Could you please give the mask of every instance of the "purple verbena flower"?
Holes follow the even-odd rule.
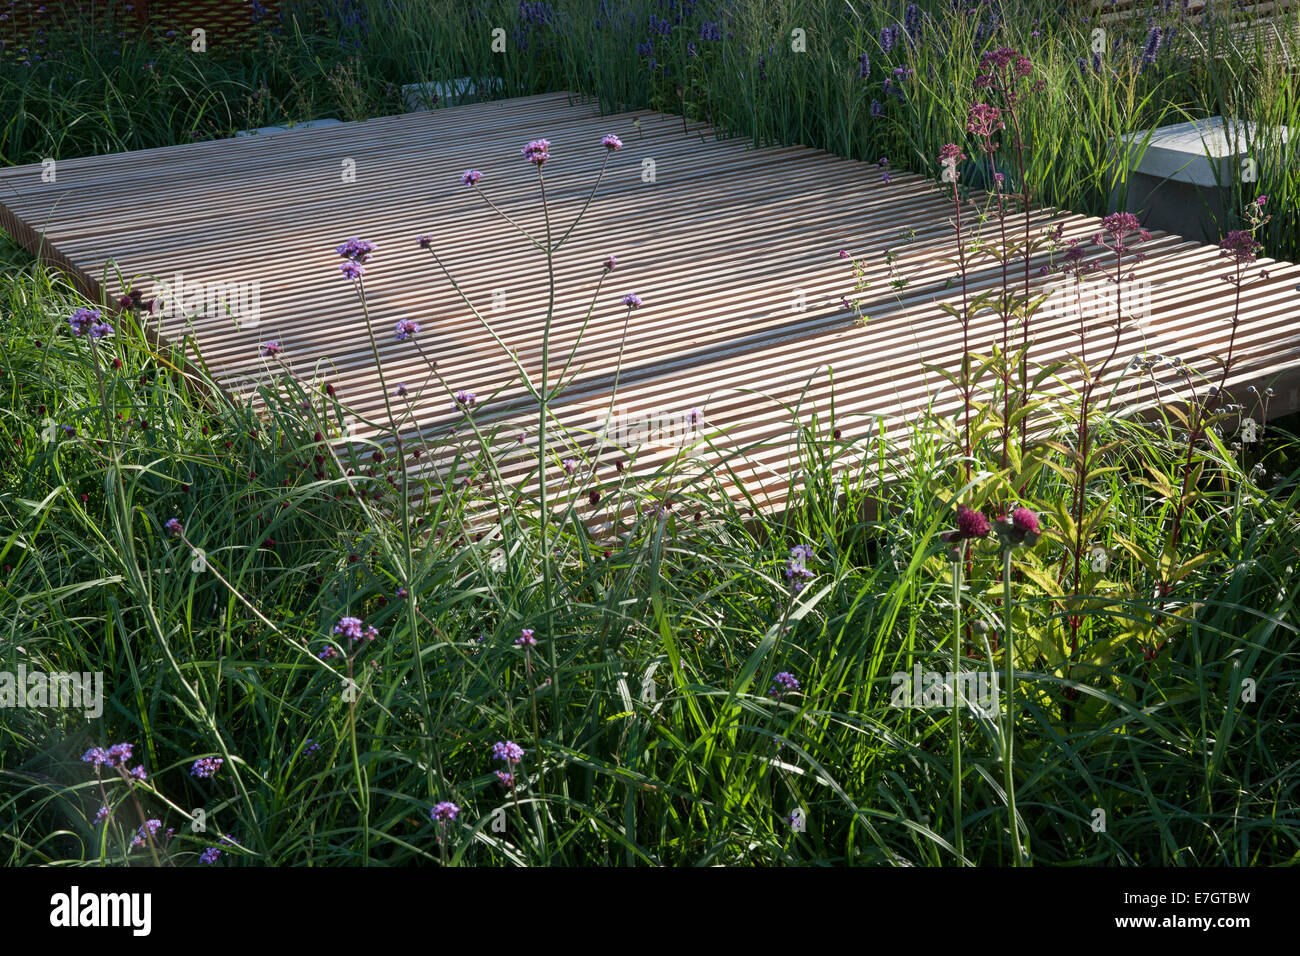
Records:
[[[789,672],[782,671],[778,673],[773,677],[772,686],[768,695],[775,697],[780,697],[787,693],[797,692],[800,687],[800,682]]]
[[[68,321],[74,335],[79,337],[86,334],[102,320],[100,311],[84,307],[76,309]]]
[[[549,150],[550,144],[548,140],[544,139],[531,141],[522,148],[521,153],[529,162],[535,165],[540,166],[549,159]]]
[[[421,328],[419,323],[410,319],[401,319],[395,325],[395,340],[401,342],[413,337],[420,332]]]
[[[520,637],[516,639],[514,643],[518,646],[529,647],[534,646],[538,643],[535,638],[533,629],[523,629]]]
[[[622,148],[623,143],[619,137],[613,134],[609,134],[602,138],[601,143],[608,151],[612,152]]]
[[[621,302],[623,305],[631,309],[639,308],[643,303],[642,299],[637,294],[629,293],[622,297]]]
[[[335,635],[343,636],[353,641],[358,640],[362,637],[362,623],[361,619],[350,616],[343,616],[337,623],[332,630]]]
[[[475,169],[471,169],[464,172],[461,177],[461,183],[464,185],[474,186],[482,179],[482,173]]]
[[[336,247],[336,252],[343,258],[356,263],[364,263],[369,259],[375,248],[374,244],[366,240],[352,238]]]
[[[224,759],[220,757],[204,757],[195,761],[190,771],[191,775],[199,778],[208,779],[214,776],[218,771],[224,762]]]
[[[443,801],[436,804],[430,811],[430,818],[440,824],[456,821],[461,809],[455,804],[449,801]]]
[[[522,760],[524,753],[524,749],[512,741],[506,740],[496,742],[492,748],[492,755],[494,759],[504,761],[508,764],[515,764]]]
[[[148,819],[141,825],[132,841],[132,845],[137,847],[145,845],[146,839],[156,834],[161,827],[161,820],[157,819]]]

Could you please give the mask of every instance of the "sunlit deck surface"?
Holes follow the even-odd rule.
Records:
[[[478,429],[494,434],[505,474],[523,482],[537,463],[517,436],[535,431],[537,415],[509,358],[415,240],[423,234],[488,323],[534,377],[540,373],[548,285],[544,257],[459,180],[464,169],[482,170],[481,189],[523,229],[545,237],[536,169],[519,155],[524,142],[547,137],[552,145],[544,170],[552,236],[563,235],[588,198],[606,153],[599,141],[608,132],[623,139],[584,218],[555,256],[556,297],[549,352],[552,383],[575,348],[567,390],[555,402],[554,484],[565,486],[561,458],[575,457],[604,480],[635,451],[637,472],[665,465],[686,441],[695,460],[673,471],[677,479],[717,465],[726,493],[749,492],[760,506],[781,504],[798,480],[798,426],[816,420],[851,444],[878,433],[879,418],[899,437],[924,408],[951,419],[961,407],[955,388],[926,366],[959,367],[961,328],[939,303],[958,303],[950,197],[922,176],[895,172],[803,147],[757,149],[678,118],[647,111],[606,116],[569,94],[548,94],[318,128],[57,162],[55,182],[43,181],[41,164],[0,170],[0,224],[31,250],[71,271],[95,295],[117,296],[132,283],[150,295],[158,283],[258,285],[259,315],[166,313],[154,321],[163,339],[186,344],[233,393],[244,394],[290,369],[317,393],[327,380],[366,421],[385,420],[385,402],[357,292],[339,272],[335,246],[354,235],[377,244],[363,281],[388,389],[405,382],[416,405],[416,428],[429,437],[457,427],[455,443],[473,442],[449,392],[474,391]],[[1125,326],[1112,377],[1138,352],[1175,356],[1216,379],[1232,317],[1231,263],[1214,247],[1155,232],[1135,273],[1145,285],[1144,315]],[[1269,417],[1300,408],[1300,328],[1296,307],[1300,267],[1263,258],[1249,270],[1230,390],[1245,401],[1247,384],[1275,387]],[[1050,259],[1045,247],[1030,265],[1034,287],[1060,289],[1033,324],[1034,361],[1063,358],[1078,349],[1078,315],[1060,307],[1071,280],[1039,271]],[[1098,219],[1045,208],[1032,213],[1035,238],[1060,223],[1066,240],[1096,234]],[[866,263],[865,323],[842,300],[853,295],[852,264],[836,255],[843,248]],[[984,353],[1001,335],[1001,320],[987,310],[971,326],[971,348]],[[970,271],[970,294],[996,286],[1002,270],[986,255]],[[1112,334],[1108,311],[1090,324],[1088,357],[1109,353]],[[1128,372],[1118,383],[1124,401],[1152,400],[1153,379]],[[618,256],[579,342],[587,308],[610,254]],[[416,344],[393,340],[399,317],[420,322]],[[1183,380],[1167,362],[1152,370],[1157,381],[1175,391]],[[645,300],[628,320],[619,298],[629,291]],[[283,345],[282,363],[258,355],[268,339]],[[620,360],[612,428],[604,427]]]

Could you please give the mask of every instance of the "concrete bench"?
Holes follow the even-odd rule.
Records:
[[[1121,142],[1130,154],[1124,210],[1138,214],[1144,225],[1208,243],[1218,242],[1225,225],[1238,210],[1232,209],[1235,182],[1244,181],[1246,194],[1252,192],[1251,182],[1258,173],[1259,158],[1251,150],[1276,139],[1286,140],[1288,131],[1259,128],[1248,122],[1225,123],[1223,117],[1217,116],[1159,128],[1122,137]],[[1110,196],[1110,211],[1119,210],[1121,189],[1117,183]]]

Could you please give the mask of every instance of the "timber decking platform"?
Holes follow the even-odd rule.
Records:
[[[364,420],[382,421],[386,409],[362,310],[334,249],[354,235],[377,244],[363,280],[388,389],[403,381],[418,401],[417,429],[430,436],[464,423],[449,393],[462,389],[477,393],[477,426],[497,434],[503,470],[522,482],[536,463],[517,436],[536,427],[537,413],[509,359],[416,242],[424,234],[472,302],[533,376],[539,373],[547,298],[546,259],[459,180],[465,169],[482,170],[481,189],[524,230],[545,236],[536,170],[519,155],[523,143],[543,137],[552,143],[544,170],[552,233],[562,235],[587,200],[606,153],[599,141],[608,132],[623,139],[584,218],[555,255],[556,297],[549,351],[552,383],[576,345],[566,390],[556,402],[556,485],[564,485],[561,458],[574,457],[607,478],[635,445],[644,464],[665,465],[686,440],[696,456],[676,477],[718,466],[725,492],[746,490],[763,506],[783,502],[798,480],[798,427],[814,418],[849,442],[877,435],[881,421],[898,437],[923,410],[954,418],[961,402],[952,386],[926,366],[960,367],[961,329],[939,304],[959,302],[949,197],[923,176],[894,172],[804,147],[762,148],[650,111],[603,116],[570,94],[548,94],[310,129],[57,162],[53,183],[39,164],[0,170],[0,224],[29,249],[71,271],[92,294],[116,297],[133,284],[149,295],[161,283],[217,291],[231,312],[210,303],[154,319],[159,336],[197,350],[219,382],[241,395],[289,370],[318,389],[328,380]],[[1155,232],[1135,273],[1143,283],[1142,320],[1127,324],[1111,377],[1136,353],[1162,353],[1215,377],[1233,313],[1228,263],[1214,247]],[[1228,387],[1241,401],[1246,384],[1276,388],[1269,416],[1300,409],[1300,324],[1295,317],[1300,266],[1260,259],[1243,294],[1237,361]],[[1060,274],[1039,275],[1046,249],[1031,264],[1033,286],[1057,291],[1033,324],[1034,361],[1061,359],[1078,348],[1078,316],[1059,306],[1071,286]],[[1061,225],[1065,240],[1095,235],[1100,220],[1051,209],[1033,211],[1033,236]],[[971,350],[985,353],[1001,336],[1001,320],[988,310],[971,323]],[[1000,284],[1001,269],[986,255],[969,270],[971,295]],[[866,323],[842,300],[854,297],[852,263],[836,256],[843,248],[864,264],[868,288],[859,296]],[[1090,334],[1090,357],[1109,352],[1108,306]],[[1117,381],[1122,394],[1150,401],[1153,382],[1131,374]],[[618,256],[580,340],[586,310],[608,256]],[[394,341],[393,324],[402,317],[421,323],[417,344]],[[1151,373],[1170,394],[1184,382],[1167,362]],[[259,356],[259,344],[279,340],[283,364]],[[601,438],[617,370],[616,418]],[[645,300],[629,317],[619,300],[628,291]],[[430,379],[426,359],[436,360],[439,379]]]

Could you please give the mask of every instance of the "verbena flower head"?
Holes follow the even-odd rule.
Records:
[[[206,779],[214,776],[225,761],[220,757],[205,757],[197,760],[193,764],[190,772],[192,776]]]
[[[533,629],[523,629],[520,637],[516,639],[514,643],[518,646],[529,647],[534,646],[538,643],[535,638]]]
[[[623,144],[620,138],[612,133],[602,138],[601,143],[608,151],[612,152],[622,148]]]
[[[497,770],[495,774],[500,784],[506,789],[511,790],[516,786],[516,779],[513,773],[506,771]]]
[[[811,546],[800,544],[792,547],[783,573],[785,578],[790,582],[793,593],[798,594],[803,588],[808,580],[815,577],[815,573],[806,567],[806,562],[813,558],[813,550]]]
[[[122,767],[131,759],[133,752],[133,745],[125,742],[113,745],[108,748],[93,747],[86,751],[80,759],[84,762],[91,763],[95,766]]]
[[[535,165],[540,166],[546,162],[549,158],[549,150],[550,144],[548,140],[544,139],[540,139],[532,141],[525,145],[521,151],[522,155],[531,163]]]
[[[631,309],[639,308],[643,303],[642,299],[637,294],[629,293],[622,297],[621,302],[623,305]]]
[[[960,504],[957,509],[957,530],[941,535],[942,540],[951,543],[987,537],[992,527],[986,516],[980,511],[968,508]]]
[[[406,397],[409,393],[408,386],[404,383],[399,382],[395,390],[395,395],[398,397]]]
[[[465,390],[459,390],[454,395],[454,407],[467,409],[473,407],[476,403],[476,394]]]
[[[283,350],[280,342],[276,340],[272,340],[262,344],[259,351],[261,356],[266,357],[272,357],[280,355]]]
[[[336,247],[336,252],[343,258],[356,263],[364,263],[369,259],[375,248],[374,244],[366,240],[352,238]]]
[[[524,752],[523,748],[510,740],[496,742],[492,748],[493,759],[504,761],[511,765],[523,760]]]
[[[430,811],[430,816],[432,820],[440,824],[443,824],[455,821],[461,811],[457,805],[449,801],[443,801],[434,805]]]
[[[350,616],[343,616],[338,622],[333,629],[334,635],[344,636],[353,641],[358,640],[362,637],[362,623],[361,619]]]
[[[432,245],[432,237],[427,235],[419,235],[416,240],[418,247],[422,249],[430,249]]]
[[[405,341],[413,337],[420,332],[421,328],[420,324],[414,320],[406,319],[401,319],[395,325],[395,340],[399,342]]]
[[[75,310],[68,322],[74,335],[79,337],[91,332],[93,328],[101,323],[101,311],[82,307]]]
[[[798,691],[800,687],[800,682],[789,672],[782,671],[778,673],[773,677],[772,686],[768,695],[775,697],[780,697],[786,694]]]
[[[216,847],[207,847],[199,857],[199,861],[204,864],[212,864],[216,863],[224,851]]]
[[[475,169],[471,169],[464,172],[461,177],[461,183],[464,185],[474,186],[482,179],[482,173]]]
[[[339,268],[344,277],[351,280],[359,279],[365,272],[364,267],[350,260],[342,263]]]
[[[607,271],[611,271],[617,266],[617,257],[614,255],[610,255],[604,262],[604,267]]]
[[[183,527],[181,522],[176,518],[171,518],[164,525],[164,529],[168,535],[174,538],[180,537],[183,533]]]
[[[132,845],[136,847],[144,846],[148,837],[154,836],[161,827],[161,820],[157,819],[148,819],[141,825],[132,841]]]

